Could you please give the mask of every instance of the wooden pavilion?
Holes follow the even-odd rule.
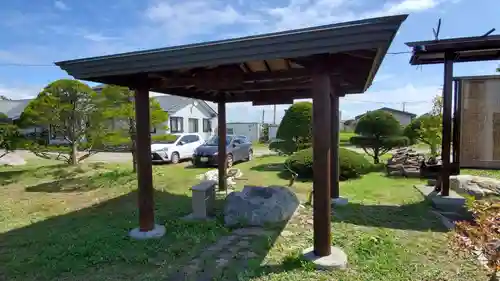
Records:
[[[455,89],[455,95],[453,95],[453,63],[458,62],[466,62],[496,60],[500,59],[500,35],[489,36],[490,32],[482,36],[472,37],[455,38],[440,40],[409,42],[406,45],[413,48],[413,53],[409,63],[415,65],[438,64],[444,64],[443,101],[442,136],[442,147],[441,154],[442,164],[440,178],[436,187],[442,196],[449,196],[450,182],[450,176],[452,170],[459,173],[460,169],[460,127],[462,122],[459,112],[461,105],[458,96],[458,89]],[[453,155],[453,162],[451,162],[450,155]],[[453,143],[453,152],[450,150]],[[455,117],[452,117],[452,112]]]
[[[398,15],[254,36],[204,43],[58,62],[56,64],[76,79],[125,86],[135,90],[137,133],[138,194],[139,212],[139,232],[148,232],[155,229],[149,119],[149,91],[218,102],[219,168],[219,189],[226,189],[226,142],[226,103],[237,102],[252,102],[256,104],[270,104],[291,103],[294,99],[313,98],[314,194],[314,253],[318,256],[329,256],[331,243],[330,227],[331,213],[331,193],[338,195],[338,145],[331,145],[338,143],[338,117],[339,97],[348,94],[362,93],[370,86],[381,63],[397,31],[408,15]]]

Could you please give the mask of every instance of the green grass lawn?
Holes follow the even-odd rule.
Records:
[[[231,231],[223,226],[220,214],[222,202],[218,202],[219,217],[215,221],[200,223],[183,222],[179,218],[191,212],[189,187],[198,181],[195,176],[207,170],[190,168],[187,164],[153,166],[155,191],[156,221],[166,225],[167,234],[159,240],[135,241],[128,237],[128,230],[137,227],[136,177],[126,164],[92,164],[69,168],[50,161],[41,161],[19,168],[0,168],[0,280],[163,280],[208,246]],[[411,186],[418,180],[388,178],[373,172],[361,179],[341,183],[341,194],[351,200],[348,206],[335,208],[332,225],[333,244],[345,250],[349,257],[349,267],[346,271],[324,272],[312,270],[310,265],[300,259],[299,251],[312,245],[311,207],[304,208],[285,228],[287,235],[279,228],[269,228],[274,234],[264,241],[252,244],[258,257],[249,260],[245,270],[234,267],[219,274],[219,280],[423,280],[486,280],[483,271],[475,262],[456,257],[447,251],[447,233],[422,198]],[[257,185],[286,185],[289,179],[282,171],[283,156],[267,156],[235,166],[243,171],[243,178],[238,183],[238,189],[246,184]],[[297,182],[292,189],[304,200],[312,182]]]
[[[253,141],[252,146],[255,148],[268,148],[269,146],[269,144],[267,143],[262,143],[258,141],[254,142]]]
[[[339,137],[339,141],[340,145],[350,145],[350,138],[356,135],[354,132],[340,132]]]

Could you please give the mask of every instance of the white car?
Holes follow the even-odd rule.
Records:
[[[177,137],[172,140],[159,143],[155,143],[151,144],[151,156],[153,162],[170,162],[174,164],[178,163],[182,159],[191,159],[196,148],[204,143],[203,138],[199,134],[193,133],[183,133],[181,134],[173,134]]]

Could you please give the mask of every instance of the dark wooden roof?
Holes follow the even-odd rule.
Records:
[[[474,80],[495,80],[500,79],[500,75],[482,75],[480,76],[461,76],[453,77],[454,82],[455,81]]]
[[[343,23],[228,40],[112,55],[59,62],[55,63],[76,79],[119,85],[133,88],[146,80],[151,91],[213,101],[240,102],[244,101],[265,102],[271,101],[276,102],[310,97],[310,79],[312,72],[312,65],[317,65],[319,60],[323,65],[323,69],[331,74],[332,79],[343,88],[346,93],[362,93],[370,86],[392,40],[407,15],[398,15]]]
[[[443,63],[444,59],[445,53],[450,53],[454,54],[454,62],[463,62],[478,61],[495,60],[500,59],[500,35],[490,36],[468,37],[439,40],[410,42],[409,41],[406,45],[413,48],[413,54],[410,61],[411,65],[432,64]]]

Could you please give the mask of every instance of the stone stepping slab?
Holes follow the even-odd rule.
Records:
[[[167,280],[172,281],[190,280],[199,281],[212,280],[212,277],[221,272],[230,265],[235,265],[244,266],[244,261],[258,257],[257,253],[253,252],[252,247],[252,242],[260,237],[267,237],[272,236],[275,232],[256,227],[244,228],[235,230],[230,234],[221,238],[215,243],[204,249],[200,255],[187,262],[184,268],[174,274]]]

